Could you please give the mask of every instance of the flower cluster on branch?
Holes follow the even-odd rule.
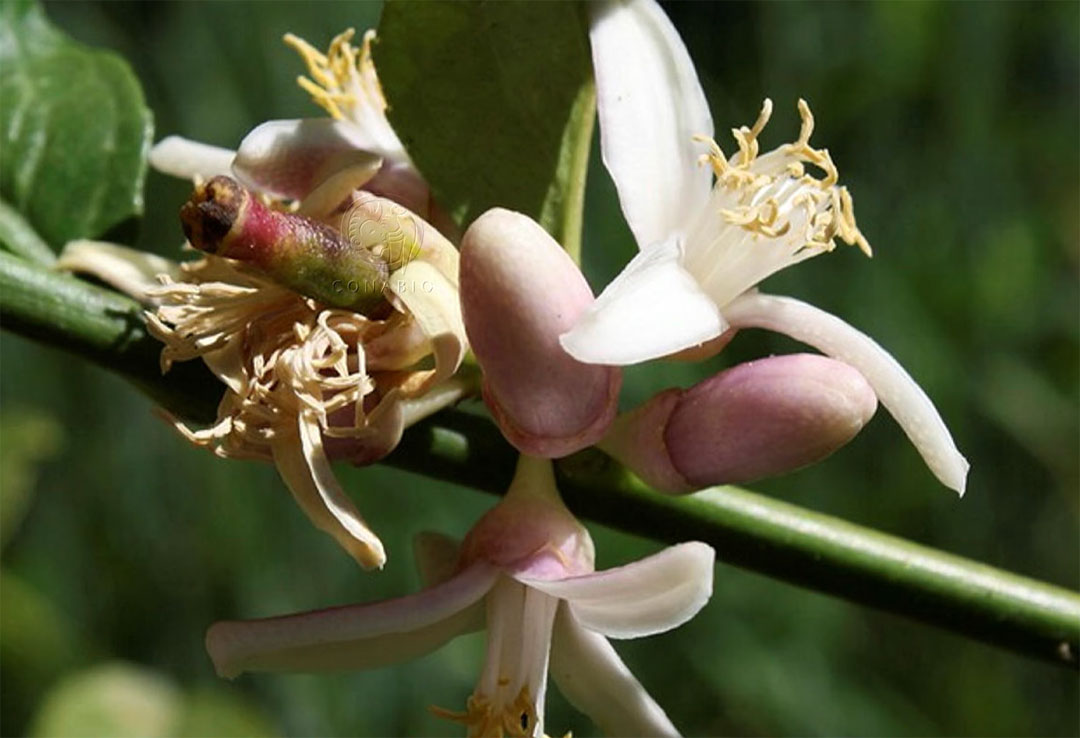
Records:
[[[733,129],[737,151],[729,158],[714,139],[713,122],[689,55],[670,22],[653,0],[627,0],[592,6],[590,30],[603,156],[640,252],[597,298],[564,249],[529,216],[496,207],[457,233],[386,118],[386,103],[371,56],[372,32],[355,48],[350,30],[334,39],[326,55],[292,35],[286,37],[308,66],[301,83],[330,118],[264,122],[234,152],[170,136],[155,147],[150,160],[158,170],[194,180],[195,192],[180,212],[185,236],[202,258],[177,266],[130,258],[108,247],[68,253],[61,265],[95,272],[145,301],[150,329],[163,342],[162,369],[177,361],[202,360],[226,386],[214,426],[197,429],[171,419],[184,438],[223,457],[272,461],[305,513],[365,568],[382,567],[387,553],[334,476],[332,460],[371,464],[391,452],[411,423],[472,394],[480,394],[506,439],[522,453],[506,497],[477,522],[461,544],[436,534],[418,535],[416,553],[426,589],[399,599],[259,620],[219,622],[208,631],[207,647],[220,674],[374,668],[427,653],[459,634],[485,628],[487,661],[464,710],[436,709],[475,736],[542,735],[548,673],[569,699],[611,735],[675,735],[676,727],[617,656],[607,638],[634,638],[667,631],[694,617],[711,596],[714,553],[705,543],[687,542],[618,568],[595,572],[593,540],[559,498],[550,461],[596,444],[663,493],[684,494],[706,486],[776,476],[824,459],[854,437],[882,404],[893,414],[939,480],[963,495],[967,466],[928,396],[884,349],[844,321],[798,300],[761,294],[757,283],[777,271],[833,249],[838,239],[871,254],[829,151],[810,144],[815,122],[806,101],[797,103],[803,124],[795,140],[763,154],[760,140],[773,108],[767,99],[755,124]],[[735,366],[688,389],[667,388],[636,409],[617,414],[623,366],[662,357],[694,361],[720,352],[740,329],[754,327],[785,333],[824,352],[765,358]]]

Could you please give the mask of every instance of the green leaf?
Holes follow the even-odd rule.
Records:
[[[126,63],[113,52],[95,50],[70,40],[49,24],[39,5],[25,2],[3,3],[0,30],[0,139],[5,164],[0,171],[0,194],[54,247],[74,238],[98,236],[142,211],[146,158],[154,129],[139,83]]]
[[[538,219],[559,241],[571,241],[571,251],[580,235],[580,210],[595,107],[585,25],[577,3],[497,2],[472,1],[449,3],[388,3],[383,12],[375,54],[376,66],[389,103],[388,118],[438,199],[460,225],[467,224],[488,208],[499,206],[517,210]]]

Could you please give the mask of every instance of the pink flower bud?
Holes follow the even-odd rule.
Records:
[[[464,235],[461,250],[461,296],[464,321],[469,342],[484,371],[484,398],[508,440],[524,453],[552,458],[566,455],[594,443],[604,434],[615,414],[622,373],[617,368],[581,363],[567,354],[557,340],[593,302],[593,294],[580,271],[555,240],[530,218],[508,210],[492,209],[475,221]]]
[[[822,460],[850,441],[873,415],[877,406],[876,396],[861,374],[847,364],[818,355],[798,354],[763,359],[738,365],[685,390],[667,390],[636,410],[619,418],[601,447],[657,489],[672,492],[685,492],[711,485],[747,482],[783,474]]]

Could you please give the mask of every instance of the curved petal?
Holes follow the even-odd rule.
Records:
[[[594,4],[590,36],[594,64],[603,159],[617,187],[623,212],[640,248],[662,241],[688,227],[691,219],[708,201],[712,176],[708,168],[698,166],[700,147],[692,140],[695,135],[713,136],[713,123],[691,59],[677,32],[654,0],[625,0],[606,4]]]
[[[895,359],[875,341],[835,316],[794,298],[748,293],[730,302],[723,312],[734,328],[755,327],[786,334],[854,367],[864,376],[881,401],[901,426],[936,477],[944,484],[963,496],[969,464],[957,448],[946,426],[929,397]]]
[[[229,175],[235,152],[228,149],[197,142],[177,136],[169,136],[153,146],[149,154],[149,163],[154,169],[165,174],[186,179],[201,178],[205,180],[220,175]]]
[[[173,280],[181,279],[182,271],[179,263],[155,254],[107,242],[81,239],[67,242],[52,268],[83,274],[89,274],[144,303],[155,304],[160,299],[148,292],[161,286],[158,275],[165,275]]]
[[[325,453],[317,420],[310,416],[310,411],[300,412],[297,423],[299,435],[279,430],[271,441],[274,462],[297,502],[310,519],[313,524],[333,537],[364,568],[381,568],[387,558],[381,542],[370,529],[336,479]]]
[[[407,264],[390,275],[388,289],[403,302],[418,324],[431,341],[436,367],[419,386],[411,389],[410,396],[416,396],[453,374],[460,365],[467,349],[467,341],[457,288],[435,265],[419,259]]]
[[[680,247],[672,239],[641,251],[608,286],[570,331],[560,336],[560,343],[567,352],[580,361],[599,364],[626,365],[664,356],[698,345],[717,337],[728,328],[713,301],[702,291],[693,278],[680,264]]]
[[[340,204],[351,191],[358,188],[375,176],[383,162],[379,155],[364,149],[351,123],[329,119],[270,120],[256,127],[241,142],[232,169],[235,176],[244,185],[279,198],[299,200],[306,198],[305,213],[316,216],[324,214]]]
[[[444,583],[412,595],[377,603],[333,608],[294,615],[246,621],[223,621],[210,626],[206,636],[206,647],[219,675],[232,678],[246,671],[312,672],[371,669],[416,658],[430,652],[459,634],[467,632],[483,614],[483,598],[495,581],[497,569],[478,563]]]
[[[665,713],[634,676],[605,637],[578,624],[563,602],[556,617],[550,659],[550,672],[560,691],[575,708],[589,716],[606,736],[679,736],[678,732]]]
[[[591,574],[559,580],[518,579],[524,583],[545,593],[567,601],[570,611],[584,627],[614,638],[635,638],[664,632],[680,625],[694,616],[711,597],[715,554],[713,548],[701,542],[689,542],[670,547],[658,553],[627,565]]]

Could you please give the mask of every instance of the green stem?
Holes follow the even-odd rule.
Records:
[[[691,496],[671,497],[654,492],[602,452],[588,450],[558,462],[559,485],[567,506],[580,516],[628,532],[667,542],[695,539],[712,544],[723,562],[947,629],[966,636],[1075,669],[1080,648],[1080,594],[1023,577],[733,487],[714,488]],[[182,363],[162,378],[157,361],[160,346],[144,329],[139,305],[118,294],[0,252],[0,318],[6,328],[99,363],[136,382],[157,401],[195,421],[211,422],[222,388],[199,362]],[[413,426],[386,462],[399,468],[497,494],[504,492],[513,476],[517,455],[485,416],[447,410]]]
[[[0,320],[4,328],[88,359],[127,378],[163,407],[179,417],[198,422],[213,421],[222,390],[221,383],[199,362],[190,362],[176,366],[163,378],[159,365],[161,345],[147,333],[140,304],[112,290],[95,286],[69,275],[47,269],[4,252],[0,252]]]
[[[594,81],[590,78],[580,89],[571,112],[571,123],[568,127],[562,151],[568,157],[567,176],[563,190],[565,199],[561,213],[562,219],[555,237],[574,261],[580,265],[581,259],[584,202],[588,165],[592,142],[592,136],[596,114],[596,93]]]
[[[50,247],[21,215],[6,202],[0,199],[0,246],[9,251],[33,262],[46,266],[53,264],[57,258]]]

